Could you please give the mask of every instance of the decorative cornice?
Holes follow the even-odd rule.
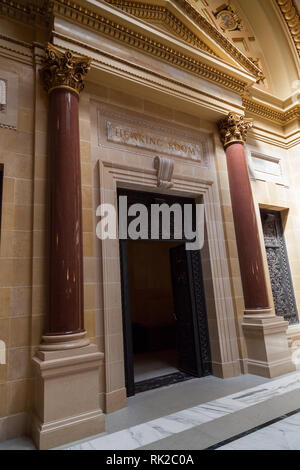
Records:
[[[300,119],[300,105],[296,104],[292,107],[287,110],[278,110],[266,104],[260,103],[250,98],[243,98],[243,104],[246,111],[256,115],[280,125],[284,126],[290,123],[295,120]]]
[[[68,0],[55,0],[54,7],[54,13],[66,17],[71,20],[113,39],[135,48],[187,71],[195,74],[203,78],[217,83],[242,95],[248,86],[247,83],[228,74],[220,71],[214,67],[203,63],[161,42],[159,42],[146,35],[115,22],[108,18],[87,9],[84,9],[72,1]]]
[[[300,58],[300,19],[299,14],[292,0],[276,0],[282,14],[286,22],[290,32],[299,56]]]
[[[0,0],[0,14],[7,16],[19,21],[34,25],[37,24],[48,27],[52,23],[54,14],[59,10],[60,15],[69,18],[69,12],[63,9],[66,7],[71,7],[81,15],[83,12],[87,18],[90,17],[96,20],[103,20],[102,15],[81,6],[72,1],[66,0]],[[151,21],[162,21],[176,34],[183,40],[197,48],[206,52],[212,55],[217,56],[215,52],[191,31],[166,8],[159,5],[155,5],[125,0],[102,0],[108,3],[114,5],[137,17]],[[254,63],[243,54],[224,36],[212,25],[186,0],[174,0],[200,27],[207,34],[235,60],[241,65],[259,81],[263,78],[263,73]],[[138,37],[140,33],[132,32],[133,33],[127,41],[130,45],[133,37]],[[105,19],[104,20],[109,26],[109,20]],[[64,5],[63,8],[58,7],[59,4]],[[123,27],[123,31],[127,31],[127,27]],[[122,33],[122,28],[119,24],[121,31]],[[152,42],[149,37],[151,46]]]
[[[109,4],[119,8],[123,11],[132,15],[140,19],[149,21],[151,23],[161,23],[175,35],[191,45],[216,57],[219,57],[214,51],[183,24],[183,23],[164,7],[160,5],[154,5],[132,1],[132,2],[120,0],[104,0]]]
[[[44,23],[50,24],[54,16],[58,15],[81,25],[101,34],[135,48],[187,71],[225,87],[239,94],[243,94],[248,85],[245,81],[239,78],[232,77],[230,73],[225,73],[219,70],[214,66],[206,64],[192,56],[185,54],[169,45],[162,42],[129,27],[121,24],[101,15],[70,0],[22,0],[22,4],[16,0],[0,0],[5,3],[5,7],[2,13],[20,20],[16,15],[18,11],[25,15],[27,23],[37,21],[37,15]],[[234,51],[238,55],[235,57],[248,66],[248,70],[254,74],[260,70],[241,53],[200,15],[199,21],[204,21],[206,28],[213,28],[208,33],[214,32],[216,36],[214,39],[221,44],[226,45],[227,52]],[[188,41],[192,41],[192,36],[188,36]],[[175,17],[171,20],[169,15],[169,20],[176,21]],[[123,2],[130,4],[133,2],[126,2]],[[156,11],[156,6],[154,6],[154,11]]]
[[[67,88],[75,91],[78,95],[83,90],[84,86],[83,80],[90,68],[90,58],[74,56],[72,52],[68,50],[64,52],[62,52],[51,44],[48,44],[45,58],[44,65],[40,71],[40,74],[45,88],[48,93],[57,88]]]
[[[238,115],[234,113],[229,113],[227,117],[218,122],[218,126],[221,140],[223,145],[225,149],[230,145],[234,143],[240,143],[245,144],[246,142],[248,130],[252,128],[253,124],[251,119],[245,119],[243,115]]]
[[[183,39],[193,43],[197,37],[193,34],[176,18],[170,13],[168,9],[159,5],[154,5],[150,3],[144,3],[127,0],[105,0],[105,2],[120,8],[132,15],[150,21],[156,20],[163,21],[168,26]],[[249,72],[255,76],[258,82],[264,78],[262,70],[243,54],[224,36],[210,23],[186,0],[174,0],[174,2],[184,9],[187,14],[197,23],[202,30],[206,33],[233,58]],[[200,48],[212,54],[217,55],[201,41],[200,45],[198,38],[198,44]]]
[[[284,112],[279,110],[276,110],[267,105],[260,103],[257,102],[250,98],[243,98],[243,104],[245,107],[246,111],[262,117],[273,122],[283,125],[284,123]]]
[[[33,25],[37,24],[45,26],[49,26],[51,19],[51,12],[53,1],[51,0],[0,0],[0,14],[7,16],[15,20],[23,22],[29,24]]]

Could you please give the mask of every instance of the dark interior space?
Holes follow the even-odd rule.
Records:
[[[177,363],[176,338],[176,330],[174,310],[169,249],[176,246],[180,243],[159,241],[128,241],[128,264],[130,284],[130,294],[134,363],[134,375],[136,383],[142,381],[178,372]]]

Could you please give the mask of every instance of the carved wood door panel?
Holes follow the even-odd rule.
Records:
[[[184,243],[180,246],[170,249],[170,254],[172,277],[174,304],[176,319],[178,367],[181,371],[197,377],[205,376],[211,374],[211,365],[210,350],[207,321],[202,275],[200,251],[186,251]]]
[[[291,324],[298,324],[298,316],[290,270],[285,241],[281,217],[280,212],[276,211],[261,210],[261,215],[267,258],[271,281],[272,290],[275,307],[276,315],[281,316]]]

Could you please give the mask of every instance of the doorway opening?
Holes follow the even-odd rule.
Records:
[[[131,312],[134,368],[134,378],[136,383],[179,372],[176,348],[176,324],[174,308],[169,250],[177,246],[175,242],[128,241],[128,265],[130,284]]]
[[[197,377],[202,377],[211,374],[211,363],[200,251],[186,251],[185,240],[174,240],[171,236],[171,240],[120,240],[124,343],[126,387],[128,396],[147,390]],[[145,193],[127,191],[135,203],[140,201],[139,196],[145,200]],[[174,198],[168,202],[168,197],[159,195],[160,199],[173,204]],[[148,193],[146,198],[154,197],[157,202],[157,194],[153,195]],[[184,203],[190,200],[183,198],[176,198]]]

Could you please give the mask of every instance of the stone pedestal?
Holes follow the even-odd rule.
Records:
[[[295,366],[291,360],[291,351],[288,345],[288,339],[286,335],[288,324],[282,317],[278,317],[273,314],[271,310],[267,311],[262,310],[260,313],[256,312],[254,314],[249,311],[245,311],[242,326],[247,346],[248,356],[248,372],[257,375],[269,378],[273,378],[295,370]]]
[[[32,437],[38,449],[45,450],[100,433],[104,431],[104,416],[99,406],[99,367],[103,360],[103,353],[99,353],[95,344],[70,350],[50,351],[39,351],[33,359],[36,379],[34,402],[35,402],[32,426]]]

